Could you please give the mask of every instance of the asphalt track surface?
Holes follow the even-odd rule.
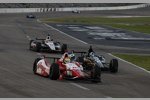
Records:
[[[102,83],[92,83],[88,81],[78,81],[62,80],[58,80],[54,81],[47,78],[41,77],[33,74],[32,69],[33,62],[36,57],[38,57],[38,53],[29,50],[29,40],[36,37],[43,38],[48,34],[45,33],[50,33],[55,41],[59,41],[68,44],[68,47],[71,51],[72,49],[79,50],[87,50],[90,44],[85,44],[79,41],[61,33],[46,25],[37,21],[36,19],[26,19],[24,14],[1,14],[0,19],[0,59],[0,64],[1,62],[0,69],[0,97],[3,98],[70,98],[127,98],[149,98],[150,88],[150,73],[124,61],[118,59],[119,61],[119,72],[116,74],[112,74],[108,72],[102,72]],[[58,13],[44,14],[46,15],[40,14],[36,14],[38,18],[45,17],[60,17],[60,15],[69,16],[73,16],[75,15],[70,13],[64,12],[66,13]],[[101,46],[93,45],[97,53],[105,56],[108,61],[114,57],[110,55],[102,50]],[[43,53],[49,56],[61,56],[60,54],[55,54]],[[98,16],[100,15],[99,13],[96,15],[96,12],[94,12],[93,17],[94,15]],[[92,15],[89,11],[89,13],[85,12],[88,14]]]
[[[60,30],[65,33],[81,40],[89,44],[94,44],[110,46],[123,47],[133,48],[146,49],[150,49],[150,35],[141,33],[132,32],[119,29],[112,28],[107,26],[90,25],[68,24],[60,24],[62,23],[52,24],[51,23],[47,25],[49,25],[55,28]]]

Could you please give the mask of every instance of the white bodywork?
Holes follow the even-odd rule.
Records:
[[[40,74],[41,74],[43,70],[49,74],[50,65],[47,63],[47,65],[44,59],[41,59],[37,64],[37,73]]]
[[[36,47],[36,45],[33,41],[31,44],[32,47]]]
[[[48,45],[51,50],[56,50],[55,47],[54,42],[52,41],[45,41],[45,44]]]
[[[69,70],[83,70],[83,67],[81,65],[80,67],[78,66],[74,63],[67,63],[69,64],[64,64],[66,65],[66,69]]]
[[[75,70],[79,72],[81,76],[84,76],[83,72],[83,68],[80,64],[80,66],[78,66],[74,63],[69,63],[65,64],[66,66],[66,71],[68,76],[72,76],[72,70]],[[79,77],[75,77],[73,78],[77,78]]]
[[[104,58],[102,62],[98,57],[94,56],[93,58],[98,65],[101,65],[99,66],[103,68],[105,66],[101,63],[105,63],[105,62]]]

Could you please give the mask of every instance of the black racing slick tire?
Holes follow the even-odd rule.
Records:
[[[38,59],[35,59],[33,66],[33,73],[36,74],[37,68],[37,63],[40,62],[38,61],[42,59],[40,58],[36,58]]]
[[[95,83],[101,82],[101,68],[97,65],[95,65],[91,74],[92,82],[97,82]]]
[[[39,52],[40,52],[41,47],[41,43],[37,42],[36,45],[36,50],[34,51]]]
[[[30,40],[29,46],[29,50],[33,50],[32,49],[31,43],[35,40]]]
[[[60,74],[59,65],[55,63],[52,63],[52,64],[50,68],[49,78],[52,80],[57,80],[59,78]]]
[[[62,54],[66,52],[67,50],[67,44],[63,44],[61,48],[61,52]]]
[[[115,73],[119,72],[118,71],[118,60],[116,59],[112,59],[110,62],[109,69],[110,67],[110,72]]]

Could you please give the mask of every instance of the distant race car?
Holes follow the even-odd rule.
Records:
[[[106,60],[104,56],[102,55],[98,56],[100,55],[96,55],[94,52],[90,52],[87,56],[86,52],[82,52],[85,54],[83,54],[77,58],[77,61],[81,63],[84,68],[84,66],[88,67],[89,66],[90,67],[96,64],[98,66],[101,68],[101,71],[109,71],[113,73],[117,73],[118,71],[118,60],[117,59],[113,59],[109,62],[111,63],[106,63]]]
[[[36,16],[32,14],[28,14],[27,16],[26,14],[26,18],[36,18]]]
[[[79,13],[77,14],[81,13],[80,10],[73,10],[72,13]]]
[[[43,51],[52,52],[56,52],[63,53],[67,51],[67,44],[62,44],[59,42],[55,42],[51,39],[49,35],[45,38],[47,39],[37,39],[37,38],[34,40],[30,40],[29,49],[37,52]]]
[[[83,67],[80,63],[74,60],[74,58],[75,58],[73,53],[71,53],[65,52],[62,56],[61,58],[49,57],[43,57],[45,56],[37,58],[36,58],[33,65],[33,70],[34,74],[36,74],[46,77],[48,77],[53,80],[61,79],[59,80],[66,79],[81,79],[85,80],[83,79],[89,80],[93,82],[101,82],[101,71],[99,67],[97,65],[93,66],[90,68]],[[50,60],[54,60],[52,62],[48,61],[48,59]]]

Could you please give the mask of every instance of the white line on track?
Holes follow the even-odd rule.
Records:
[[[111,98],[113,97],[107,96],[104,98]]]
[[[107,54],[118,59],[129,64],[134,66],[148,73],[150,73],[150,71],[147,70],[134,64],[125,60],[122,59],[118,57],[113,55],[110,53]]]
[[[81,40],[67,34],[51,26],[45,23],[44,24],[44,25],[53,29],[69,37],[76,40],[85,44],[89,44]]]
[[[87,90],[89,91],[90,89],[82,86],[78,84],[74,83],[70,83],[70,84],[82,89]],[[113,98],[109,96],[105,96],[104,94],[104,98]]]
[[[75,83],[70,83],[70,84],[82,89],[87,90],[91,90],[87,88]]]

